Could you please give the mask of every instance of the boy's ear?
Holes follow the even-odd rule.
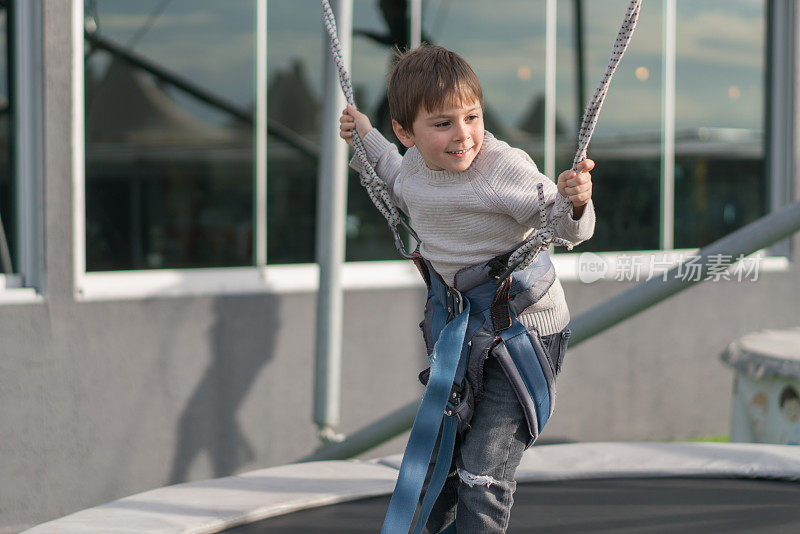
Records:
[[[413,135],[403,128],[396,120],[392,119],[392,127],[397,137],[406,148],[412,148],[415,144],[413,137]]]

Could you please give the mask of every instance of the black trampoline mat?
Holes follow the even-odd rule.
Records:
[[[612,479],[526,483],[518,485],[508,533],[703,533],[800,533],[800,483],[764,480],[688,478],[658,478],[654,479]],[[386,495],[301,511],[226,530],[230,534],[288,533],[379,533],[390,495]]]

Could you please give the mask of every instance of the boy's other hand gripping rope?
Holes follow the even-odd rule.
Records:
[[[638,20],[642,0],[631,0],[611,53],[610,59],[601,81],[584,113],[578,137],[578,146],[571,169],[577,172],[577,166],[586,159],[588,146],[592,136],[613,75],[631,39]],[[571,250],[573,245],[570,241],[555,237],[555,227],[559,220],[571,212],[572,204],[565,196],[558,195],[552,217],[548,219],[545,214],[543,187],[538,183],[538,196],[540,212],[540,225],[523,245],[509,257],[507,274],[519,269],[523,269],[531,264],[541,250],[552,244],[560,244]]]

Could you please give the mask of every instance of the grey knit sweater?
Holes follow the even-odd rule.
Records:
[[[386,140],[376,129],[371,129],[363,139],[367,154],[379,177],[387,183],[397,206],[409,216],[411,224],[421,239],[420,252],[448,284],[452,284],[456,272],[462,268],[487,261],[518,246],[539,224],[537,183],[543,182],[547,209],[551,211],[558,193],[556,184],[541,173],[525,151],[513,148],[486,132],[481,150],[469,168],[464,172],[436,171],[429,169],[415,146],[410,149],[401,157],[395,145]],[[540,335],[553,334],[563,329],[569,321],[569,313],[561,284],[557,279],[546,295],[519,317],[527,327],[535,327]],[[593,234],[595,218],[593,204],[590,200],[578,221],[566,215],[555,227],[556,235],[575,243],[589,239]],[[356,157],[349,165],[358,172],[364,170]]]

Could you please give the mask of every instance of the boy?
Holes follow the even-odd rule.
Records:
[[[389,76],[388,93],[393,130],[408,151],[401,157],[396,148],[372,127],[367,117],[348,105],[340,119],[340,136],[352,145],[352,130],[356,129],[378,176],[387,183],[397,206],[406,214],[420,238],[420,254],[449,287],[454,285],[463,270],[486,263],[519,246],[539,223],[537,183],[543,183],[547,210],[553,209],[557,192],[569,198],[574,209],[555,226],[555,234],[576,244],[591,237],[594,229],[591,176],[592,160],[582,161],[577,172],[565,171],[559,176],[557,186],[540,172],[527,154],[504,143],[484,130],[482,89],[473,70],[459,55],[438,46],[424,46],[400,54]],[[477,400],[469,428],[456,444],[455,462],[456,472],[449,476],[426,525],[430,532],[438,532],[455,520],[457,532],[506,532],[516,484],[513,477],[525,448],[530,444],[529,421],[497,358],[485,357],[480,375],[468,375]],[[556,278],[544,295],[517,316],[520,322],[540,339],[556,374],[566,349],[569,316],[562,287]],[[364,172],[356,157],[350,164],[356,171]]]

